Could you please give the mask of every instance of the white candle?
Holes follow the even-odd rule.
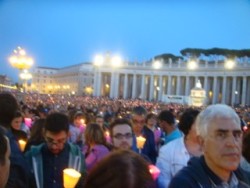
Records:
[[[136,137],[137,143],[137,148],[142,149],[145,143],[146,139],[144,137],[140,136],[138,137]]]
[[[81,176],[81,174],[77,171],[76,170],[71,168],[66,168],[68,169],[64,169],[63,172],[63,176],[64,188],[74,188],[76,185],[78,181]]]
[[[22,140],[18,140],[19,146],[22,152],[24,151],[26,145],[26,141]]]

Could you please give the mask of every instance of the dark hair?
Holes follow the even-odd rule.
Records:
[[[175,118],[173,114],[173,113],[168,110],[163,110],[163,112],[162,110],[158,116],[158,118],[160,121],[164,121],[168,123],[169,124],[174,125],[175,123]]]
[[[149,113],[146,117],[146,123],[149,119],[153,118],[157,118],[156,114],[152,113]]]
[[[91,188],[151,188],[155,187],[153,179],[150,173],[147,161],[138,154],[130,150],[119,150],[111,152],[112,153],[100,161],[90,172],[86,179],[84,187]]]
[[[5,136],[4,137],[4,133],[2,129],[0,129],[0,165],[4,165],[6,161],[5,162],[5,157],[7,150],[7,140]]]
[[[136,106],[138,107],[134,107],[132,111],[132,115],[147,115],[147,111],[144,107],[140,106]]]
[[[179,126],[178,125],[179,129],[184,133],[185,137],[189,132],[193,124],[194,123],[197,116],[199,114],[199,110],[189,108],[184,111],[180,117]]]
[[[113,137],[113,131],[114,127],[118,125],[125,124],[129,125],[131,127],[131,131],[132,129],[133,131],[132,126],[131,120],[130,122],[128,119],[122,118],[118,118],[116,119],[112,122],[111,123],[109,127],[110,131],[111,137]]]
[[[0,124],[5,127],[8,128],[10,127],[10,124],[15,115],[15,114],[18,109],[18,104],[16,99],[11,93],[7,92],[4,92],[0,93]]]
[[[250,129],[249,129],[244,133],[243,140],[242,149],[242,153],[243,157],[247,160],[248,163],[250,163]]]
[[[59,112],[55,112],[50,114],[49,114],[46,119],[44,127],[45,129],[45,131],[49,131],[55,133],[60,133],[58,132],[64,131],[68,132],[69,130],[69,122],[68,117],[64,114]]]
[[[45,123],[46,120],[44,119],[37,119],[33,124],[30,130],[30,138],[29,138],[25,148],[25,151],[28,151],[30,149],[31,145],[38,145],[44,141],[43,132],[43,130]]]

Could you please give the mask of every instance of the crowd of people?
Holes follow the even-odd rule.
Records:
[[[34,188],[60,188],[64,187],[64,170],[69,168],[77,171],[81,176],[74,187],[81,188],[97,188],[101,187],[108,188],[178,188],[183,186],[188,188],[217,187],[250,187],[250,130],[248,126],[250,122],[250,108],[246,107],[234,108],[224,104],[217,104],[200,107],[193,107],[176,104],[166,104],[162,102],[155,102],[138,99],[113,99],[102,97],[30,94],[21,97],[13,93],[1,92],[0,100],[0,188]],[[151,169],[152,165],[156,171]]]

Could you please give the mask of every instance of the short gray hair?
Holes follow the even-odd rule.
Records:
[[[236,111],[229,106],[224,104],[215,104],[209,106],[200,113],[197,117],[195,124],[196,126],[197,134],[203,138],[204,138],[207,136],[207,132],[208,128],[213,122],[215,119],[220,118],[228,118],[230,119],[240,126],[241,126],[239,115],[235,112]]]

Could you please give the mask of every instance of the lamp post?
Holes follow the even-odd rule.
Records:
[[[20,76],[21,80],[24,80],[24,90],[26,93],[27,89],[28,83],[27,85],[28,81],[28,80],[32,79],[32,74],[27,71],[29,70],[22,70],[24,71],[20,73]]]
[[[17,69],[19,70],[19,74],[20,78],[27,81],[28,80],[32,78],[32,75],[26,70],[30,69],[34,62],[32,58],[26,55],[26,51],[22,48],[19,45],[14,51],[13,49],[13,54],[9,57],[9,61],[12,67]]]

